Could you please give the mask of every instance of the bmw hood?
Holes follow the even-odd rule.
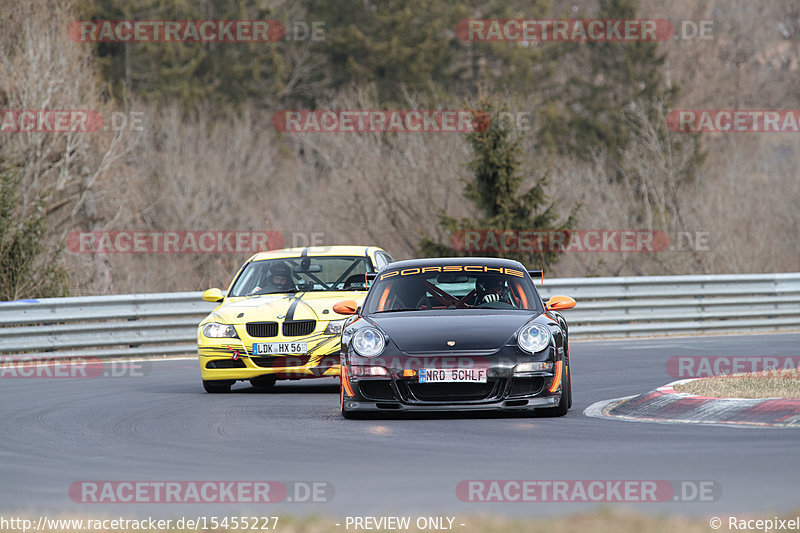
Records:
[[[428,312],[410,314],[403,312],[370,315],[369,319],[386,333],[399,349],[407,353],[451,351],[477,351],[498,350],[526,323],[533,318],[533,313],[519,312],[512,313],[506,312],[451,311],[440,313],[432,311]],[[452,347],[447,344],[448,340],[456,342]]]
[[[295,294],[276,294],[236,298],[228,300],[211,314],[211,319],[229,324],[243,324],[249,322],[295,320],[307,320],[326,321],[347,318],[332,311],[333,305],[343,300],[356,300],[360,305],[366,295],[364,292],[351,292],[337,291],[335,292],[299,292]]]

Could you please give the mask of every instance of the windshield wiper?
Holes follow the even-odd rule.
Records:
[[[252,297],[264,295],[281,294],[294,294],[302,291],[298,291],[296,290],[292,291],[276,290],[278,291],[260,292],[259,292],[251,294],[242,295],[240,296],[248,297]]]

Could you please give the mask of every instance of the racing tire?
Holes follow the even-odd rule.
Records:
[[[571,382],[571,370],[568,360],[565,360],[565,376],[562,385],[562,392],[560,400],[557,406],[540,410],[540,414],[546,417],[558,417],[565,416],[571,406],[572,397]]]
[[[234,382],[229,380],[203,380],[203,386],[206,392],[211,394],[226,393],[230,392],[232,386]]]
[[[259,377],[248,380],[253,388],[259,391],[268,391],[274,389],[277,379],[272,376],[259,376]]]
[[[571,384],[571,367],[569,363],[569,350],[567,346],[566,353],[567,355],[565,359],[569,376],[569,381],[568,404],[568,409],[572,407],[573,401],[572,391]]]

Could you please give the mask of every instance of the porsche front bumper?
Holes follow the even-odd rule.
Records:
[[[394,411],[407,412],[417,411],[422,412],[459,411],[527,411],[557,406],[560,396],[532,398],[526,400],[516,399],[472,404],[458,403],[450,403],[434,404],[430,403],[420,404],[406,404],[399,402],[386,401],[376,402],[355,401],[351,399],[345,399],[345,405],[348,411],[370,411],[375,412],[379,411],[386,412]]]
[[[549,392],[555,378],[552,373],[530,373],[523,376],[516,376],[501,371],[489,373],[493,376],[484,383],[438,383],[432,384],[420,383],[416,377],[402,377],[395,374],[389,378],[361,377],[357,378],[347,377],[350,372],[344,372],[346,383],[343,394],[343,408],[349,411],[476,411],[484,410],[501,411],[542,409],[557,406],[561,398],[561,387]]]

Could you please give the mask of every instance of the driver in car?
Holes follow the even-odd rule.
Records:
[[[288,266],[283,263],[278,263],[272,266],[266,279],[266,282],[261,282],[265,287],[257,286],[249,293],[254,294],[265,290],[268,292],[295,292],[296,288],[292,278],[291,271]]]
[[[476,279],[476,297],[475,301],[477,306],[484,303],[501,302],[507,303],[513,305],[509,289],[505,286],[505,282],[500,276],[484,276]]]
[[[423,308],[427,308],[428,304],[425,288],[419,279],[410,278],[408,279],[399,279],[394,282],[392,289],[392,299],[388,308],[394,310],[414,310]]]

